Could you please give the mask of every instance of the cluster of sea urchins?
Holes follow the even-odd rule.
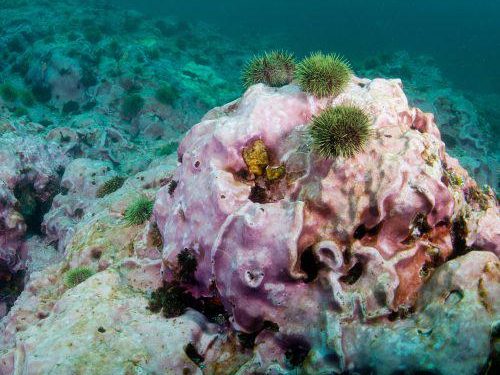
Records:
[[[283,51],[273,51],[254,58],[247,64],[243,74],[243,81],[246,88],[260,82],[272,87],[279,87],[289,84],[295,79],[302,90],[319,98],[337,96],[346,88],[352,75],[352,71],[348,62],[339,55],[318,52],[311,54],[296,65],[293,54]],[[351,157],[363,150],[371,134],[371,120],[364,110],[352,104],[344,104],[328,108],[318,115],[314,117],[309,128],[309,134],[313,151],[324,158]]]

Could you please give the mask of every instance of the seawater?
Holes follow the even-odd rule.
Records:
[[[116,6],[137,10],[153,16],[163,15],[176,17],[187,22],[204,22],[218,29],[222,35],[236,41],[243,40],[267,41],[270,48],[290,50],[300,57],[315,51],[335,52],[346,56],[360,75],[402,78],[404,84],[421,86],[422,90],[433,91],[450,87],[456,95],[472,103],[484,140],[475,146],[481,150],[472,150],[469,141],[445,134],[444,138],[454,156],[468,155],[474,161],[468,160],[472,174],[482,183],[487,183],[498,190],[500,151],[498,137],[500,133],[500,28],[500,1],[492,0],[471,1],[395,0],[320,0],[298,1],[294,0],[210,1],[187,0],[183,1],[168,0],[124,1],[114,0]],[[440,127],[460,126],[460,122],[470,121],[470,116],[463,116],[451,125],[446,122],[430,95],[420,95],[409,89],[406,94],[420,107],[436,114]],[[434,82],[424,75],[419,77],[418,70],[427,63],[414,63],[421,56],[430,57],[432,66],[440,70],[442,81]],[[407,61],[403,65],[403,71],[389,68],[394,62],[387,56],[402,52],[407,53]],[[378,58],[386,58],[385,69],[366,69]],[[480,172],[481,164],[490,164],[490,170]],[[404,73],[414,70],[410,80]],[[456,108],[456,112],[462,112],[463,108]]]

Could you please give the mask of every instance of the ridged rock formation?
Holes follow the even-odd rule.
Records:
[[[485,364],[489,353],[489,333],[498,311],[488,298],[498,289],[499,266],[496,256],[500,250],[500,222],[494,196],[476,185],[454,159],[447,155],[433,116],[409,107],[399,80],[370,80],[353,79],[346,91],[335,99],[318,99],[308,96],[292,85],[277,90],[259,84],[249,89],[242,99],[211,111],[188,134],[179,147],[180,165],[173,177],[175,184],[159,190],[154,214],[164,239],[163,274],[166,282],[176,282],[182,270],[179,255],[185,248],[197,259],[197,268],[192,280],[181,282],[194,296],[218,296],[231,317],[232,329],[255,335],[256,367],[277,366],[284,370],[301,364],[310,372],[376,369],[379,373],[391,373],[396,370],[427,371],[444,368],[445,373],[457,373],[450,362],[458,350],[463,362],[461,371],[476,372]],[[373,119],[373,137],[363,152],[350,159],[324,160],[311,152],[306,131],[310,119],[327,107],[351,102],[365,109]],[[419,335],[420,320],[430,317],[436,332]],[[427,354],[427,344],[455,342]],[[476,314],[473,330],[461,329],[460,325]],[[457,314],[457,321],[440,322],[443,314]],[[399,338],[407,344],[399,347],[383,345]],[[485,250],[493,253],[474,252],[451,262],[446,262],[471,250]],[[484,291],[476,288],[482,277],[487,281],[481,284]],[[378,362],[379,355],[394,363]]]
[[[62,260],[32,272],[23,292],[0,323],[0,374],[143,374],[236,374],[409,373],[474,374],[486,370],[494,356],[499,327],[500,223],[497,203],[491,191],[477,186],[455,159],[449,157],[432,116],[409,106],[399,80],[366,80],[353,78],[346,91],[335,99],[316,99],[303,93],[294,84],[276,90],[259,84],[250,88],[241,99],[211,111],[185,137],[176,156],[156,160],[144,171],[129,177],[117,190],[98,198],[97,190],[117,173],[108,169],[109,163],[82,158],[66,163],[60,191],[41,225],[51,241],[59,240],[59,254]],[[364,108],[373,120],[373,133],[364,151],[349,159],[324,160],[312,152],[306,130],[311,118],[329,106],[349,102]],[[128,205],[138,197],[155,200],[153,217],[142,225],[130,225],[123,217]],[[65,283],[66,272],[85,266],[92,276],[75,286]]]

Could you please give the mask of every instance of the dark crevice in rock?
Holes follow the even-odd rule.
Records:
[[[68,194],[69,190],[67,187],[61,187],[60,192],[61,195],[66,196]]]
[[[431,231],[432,227],[428,223],[426,214],[422,213],[417,213],[413,219],[410,225],[409,232],[408,236],[401,243],[407,245],[415,241],[416,239],[421,237]]]
[[[321,268],[321,264],[316,256],[313,251],[312,247],[310,247],[305,249],[302,253],[300,257],[300,268],[307,276],[305,282],[308,283],[312,282],[316,279]]]
[[[189,343],[184,349],[185,352],[188,357],[192,361],[198,366],[200,366],[204,361],[204,357],[200,355],[195,347],[192,343]]]
[[[246,182],[247,181],[250,179],[250,174],[248,170],[246,169],[242,169],[234,173],[235,179],[238,181]]]
[[[171,180],[168,186],[168,192],[171,197],[174,193],[176,188],[177,188],[178,182],[174,180]]]
[[[418,230],[418,235],[422,235],[429,232],[432,228],[431,227],[428,223],[426,214],[422,213],[418,213],[415,217],[412,222],[412,228],[416,230]]]
[[[311,348],[309,343],[303,340],[298,339],[294,339],[287,344],[287,348],[285,352],[285,356],[287,361],[292,367],[296,367],[302,364],[306,358]]]
[[[353,234],[353,238],[357,240],[360,240],[366,237],[373,237],[377,236],[381,229],[383,225],[383,220],[376,225],[370,228],[368,228],[363,224],[359,225],[355,230]]]
[[[21,181],[14,188],[14,195],[19,203],[17,208],[23,217],[27,227],[27,233],[39,235],[42,234],[41,226],[44,216],[49,210],[51,206],[53,198],[58,189],[51,186],[47,188],[53,192],[49,198],[43,201],[40,199],[39,194],[36,190],[32,182]]]
[[[363,238],[366,234],[367,233],[367,229],[364,224],[360,224],[355,230],[353,234],[353,238],[359,240]]]
[[[0,262],[0,303],[5,303],[8,311],[11,309],[20,294],[24,290],[25,273],[24,269],[13,274],[11,274],[8,268]]]
[[[248,199],[253,202],[263,204],[276,202],[284,198],[284,194],[281,188],[280,189],[279,179],[271,181],[261,176],[255,180],[250,192]]]
[[[80,219],[84,216],[84,212],[83,208],[76,208],[74,211],[74,216],[76,219]]]
[[[223,304],[220,298],[216,296],[212,297],[202,297],[196,300],[196,304],[191,307],[197,310],[207,317],[210,322],[221,325],[225,325],[229,319],[229,315],[225,309]]]
[[[387,317],[389,321],[394,321],[399,319],[402,320],[406,319],[415,313],[415,306],[400,305],[396,311],[392,311]]]
[[[244,349],[253,349],[255,342],[256,337],[263,331],[267,330],[271,332],[278,332],[279,328],[278,324],[270,321],[265,320],[262,325],[261,329],[254,332],[249,333],[243,332],[237,332],[237,337],[240,344]]]
[[[247,349],[253,349],[255,342],[256,337],[260,331],[258,332],[250,333],[238,332],[237,335],[238,340],[242,348]]]
[[[450,260],[463,255],[470,251],[470,248],[466,245],[467,229],[466,219],[462,216],[458,216],[452,223],[451,228],[451,239],[453,247],[453,253],[449,259]]]
[[[378,235],[381,230],[383,225],[383,220],[376,225],[372,227],[367,230],[367,235],[371,237],[374,237]]]
[[[364,270],[364,266],[363,263],[358,261],[347,273],[347,274],[339,278],[339,282],[340,281],[347,284],[352,285],[360,278]]]
[[[266,189],[263,188],[257,185],[256,185],[251,188],[250,196],[249,194],[249,200],[255,203],[259,203],[263,204],[267,203],[268,199],[267,198],[267,194]]]

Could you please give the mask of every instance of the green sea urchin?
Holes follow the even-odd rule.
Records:
[[[297,66],[296,76],[300,86],[304,91],[312,94],[317,97],[336,96],[344,90],[348,83],[352,73],[349,63],[340,56],[332,54],[325,54],[318,52],[312,54],[300,62]]]
[[[274,51],[254,57],[246,66],[243,73],[243,83],[246,88],[258,83],[263,83],[272,87],[280,87],[291,83],[294,77],[295,67],[295,59],[293,54],[283,51]]]
[[[324,158],[334,158],[340,156],[348,158],[363,150],[364,147],[371,134],[371,121],[368,115],[361,109],[353,105],[348,104],[329,108],[324,111],[318,116],[313,118],[309,131],[312,142],[312,149]]]
[[[68,288],[72,288],[81,283],[96,273],[91,269],[87,267],[83,266],[81,267],[77,267],[69,270],[65,273],[64,278],[64,283]]]
[[[169,84],[165,83],[164,83],[156,90],[155,95],[156,100],[161,103],[165,105],[173,105],[175,102],[180,96],[179,91],[173,86]]]
[[[9,84],[9,83],[5,83],[1,85],[0,86],[0,97],[5,101],[9,102],[13,102],[17,100],[18,96],[18,92],[15,87]]]
[[[151,216],[153,208],[154,202],[146,197],[144,196],[140,196],[133,201],[126,209],[124,215],[125,221],[130,225],[138,225],[143,223],[148,220]]]
[[[128,94],[123,100],[121,111],[122,115],[127,119],[132,119],[138,115],[144,106],[145,102],[141,96],[137,94]]]
[[[121,188],[125,180],[125,178],[121,176],[115,176],[105,182],[97,189],[96,196],[97,198],[101,198],[114,192],[120,188]]]

